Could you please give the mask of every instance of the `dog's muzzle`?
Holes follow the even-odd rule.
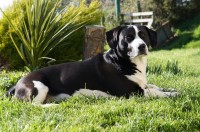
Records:
[[[147,52],[147,46],[144,44],[142,44],[138,47],[139,51],[139,55],[144,55],[142,54],[147,55],[148,50]]]

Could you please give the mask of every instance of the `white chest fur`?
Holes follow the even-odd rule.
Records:
[[[147,60],[146,56],[136,56],[138,57],[134,57],[131,61],[132,63],[136,64],[136,68],[138,69],[134,75],[126,75],[127,78],[132,81],[136,83],[142,88],[144,88],[142,89],[146,88],[147,83],[146,76],[146,72]]]

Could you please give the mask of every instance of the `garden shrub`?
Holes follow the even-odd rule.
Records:
[[[84,25],[99,24],[102,16],[102,14],[101,10],[99,10],[100,5],[101,6],[100,2],[96,0],[92,2],[89,6],[86,5],[83,0],[82,0],[79,5],[80,6],[68,6],[64,12],[65,13],[60,16],[66,19],[64,19],[60,20],[59,25],[67,25],[66,21],[67,22],[73,19],[67,16],[73,16],[74,14],[74,23],[70,23],[72,24],[76,23],[77,27],[75,28],[80,30],[76,31],[72,29],[71,30],[75,31],[71,36],[66,39],[59,45],[52,52],[46,56],[43,57],[45,57],[56,58],[54,59],[59,60],[55,63],[60,63],[61,61],[78,60],[81,58],[83,40],[84,36]],[[14,47],[9,36],[10,33],[12,33],[13,39],[16,43],[18,50],[21,50],[24,52],[28,53],[26,50],[25,52],[23,47],[22,50],[19,46],[21,42],[15,34],[16,30],[12,30],[8,28],[9,24],[5,22],[6,23],[1,23],[0,28],[3,27],[7,27],[7,30],[6,28],[0,29],[0,31],[2,35],[1,36],[1,42],[0,51],[4,58],[9,61],[9,62],[12,66],[13,67],[21,66],[21,61],[19,58],[19,54],[18,56],[15,49],[14,51]],[[23,1],[25,0],[19,0],[18,3],[22,4],[17,7],[21,6],[21,11],[20,9],[15,12],[9,11],[6,10],[5,13],[11,21],[13,24],[13,19],[15,24],[19,24],[18,27],[22,27],[23,29],[23,23],[19,21],[24,19],[26,25],[28,21],[26,21],[27,17],[23,7]],[[17,57],[17,59],[13,59],[10,54],[6,54],[8,53],[9,49],[11,49],[12,55],[13,56]],[[15,10],[16,6],[17,3],[15,3],[9,8]],[[43,61],[42,65],[38,65],[38,67],[44,66],[47,61]],[[4,39],[7,38],[9,42],[3,43],[2,42],[6,40]],[[1,21],[5,21],[5,15]],[[14,14],[13,17],[10,17],[10,14]],[[66,29],[68,30],[70,28],[74,26],[69,26],[70,27]],[[32,69],[37,68],[35,65]],[[6,26],[2,25],[3,24],[7,24]],[[27,59],[27,56],[23,58]],[[56,10],[61,10],[60,8]],[[40,58],[35,58],[38,59],[42,59]],[[21,14],[21,17],[20,15],[16,14]],[[79,29],[79,27],[83,27],[81,28]],[[17,18],[22,17],[19,19]]]
[[[57,60],[56,61],[55,63],[60,63],[68,61],[74,61],[81,60],[82,58],[84,38],[85,34],[84,35],[85,29],[84,27],[74,32],[74,34],[66,41],[64,41],[64,45],[58,46],[49,56],[53,58]],[[79,10],[85,13],[81,15],[83,16],[80,16],[80,20],[86,19],[90,19],[90,21],[88,21],[87,25],[94,25],[99,24],[101,23],[101,19],[103,15],[101,11],[96,9],[100,6],[96,3],[92,2],[89,6],[88,8],[87,5],[83,4],[78,8],[80,8]],[[90,14],[90,12],[94,12],[92,11],[96,10],[95,14],[91,15],[93,16],[92,18],[86,14]],[[68,12],[73,12],[73,11],[72,7]],[[75,5],[75,8],[77,8],[77,5]],[[76,1],[75,3],[77,3]]]
[[[0,53],[1,57],[2,57],[7,61],[9,69],[10,68],[18,68],[24,65],[23,62],[17,52],[12,42],[12,41],[9,36],[10,33],[14,33],[14,31],[9,29],[9,24],[5,16],[1,16],[3,17],[0,20]],[[20,16],[20,12],[19,8],[16,8],[16,5],[20,4],[21,6],[25,8],[25,0],[21,0],[19,3],[16,1],[14,1],[12,6],[9,7],[4,11],[7,15],[12,21],[13,24],[17,24],[17,21],[16,21]],[[14,36],[15,40],[19,41],[17,36]]]

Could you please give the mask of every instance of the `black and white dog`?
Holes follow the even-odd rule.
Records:
[[[120,26],[109,31],[106,34],[107,41],[111,49],[107,52],[103,54],[99,54],[89,59],[79,62],[73,62],[56,65],[44,68],[30,73],[24,77],[19,80],[18,83],[9,90],[8,89],[7,95],[12,95],[13,93],[15,97],[20,100],[33,101],[38,103],[42,103],[46,102],[49,97],[53,99],[65,99],[74,94],[82,88],[84,92],[84,88],[94,90],[93,93],[100,91],[99,93],[103,92],[113,96],[123,96],[128,98],[131,95],[158,96],[167,96],[174,95],[177,93],[165,92],[161,91],[156,87],[152,85],[147,85],[146,74],[147,58],[148,50],[148,46],[155,47],[157,38],[156,32],[144,26],[139,26],[131,25],[129,26]]]

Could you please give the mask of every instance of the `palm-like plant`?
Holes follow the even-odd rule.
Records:
[[[90,21],[94,18],[94,15],[101,15],[101,11],[98,9],[101,5],[99,1],[94,1],[90,4],[90,8],[86,6],[83,1],[80,3],[79,7],[72,6],[70,7],[58,10],[60,6],[61,1],[56,0],[54,4],[49,0],[27,0],[26,3],[25,10],[22,9],[22,16],[18,24],[13,24],[11,20],[7,17],[8,20],[12,28],[21,41],[23,43],[19,44],[14,38],[12,33],[10,36],[17,51],[20,56],[25,63],[26,66],[31,70],[37,69],[37,68],[41,67],[44,62],[44,59],[53,59],[48,57],[49,53],[53,50],[58,46],[63,44],[74,32],[86,25]],[[4,13],[5,17],[7,15]],[[23,7],[18,7],[21,8]]]

